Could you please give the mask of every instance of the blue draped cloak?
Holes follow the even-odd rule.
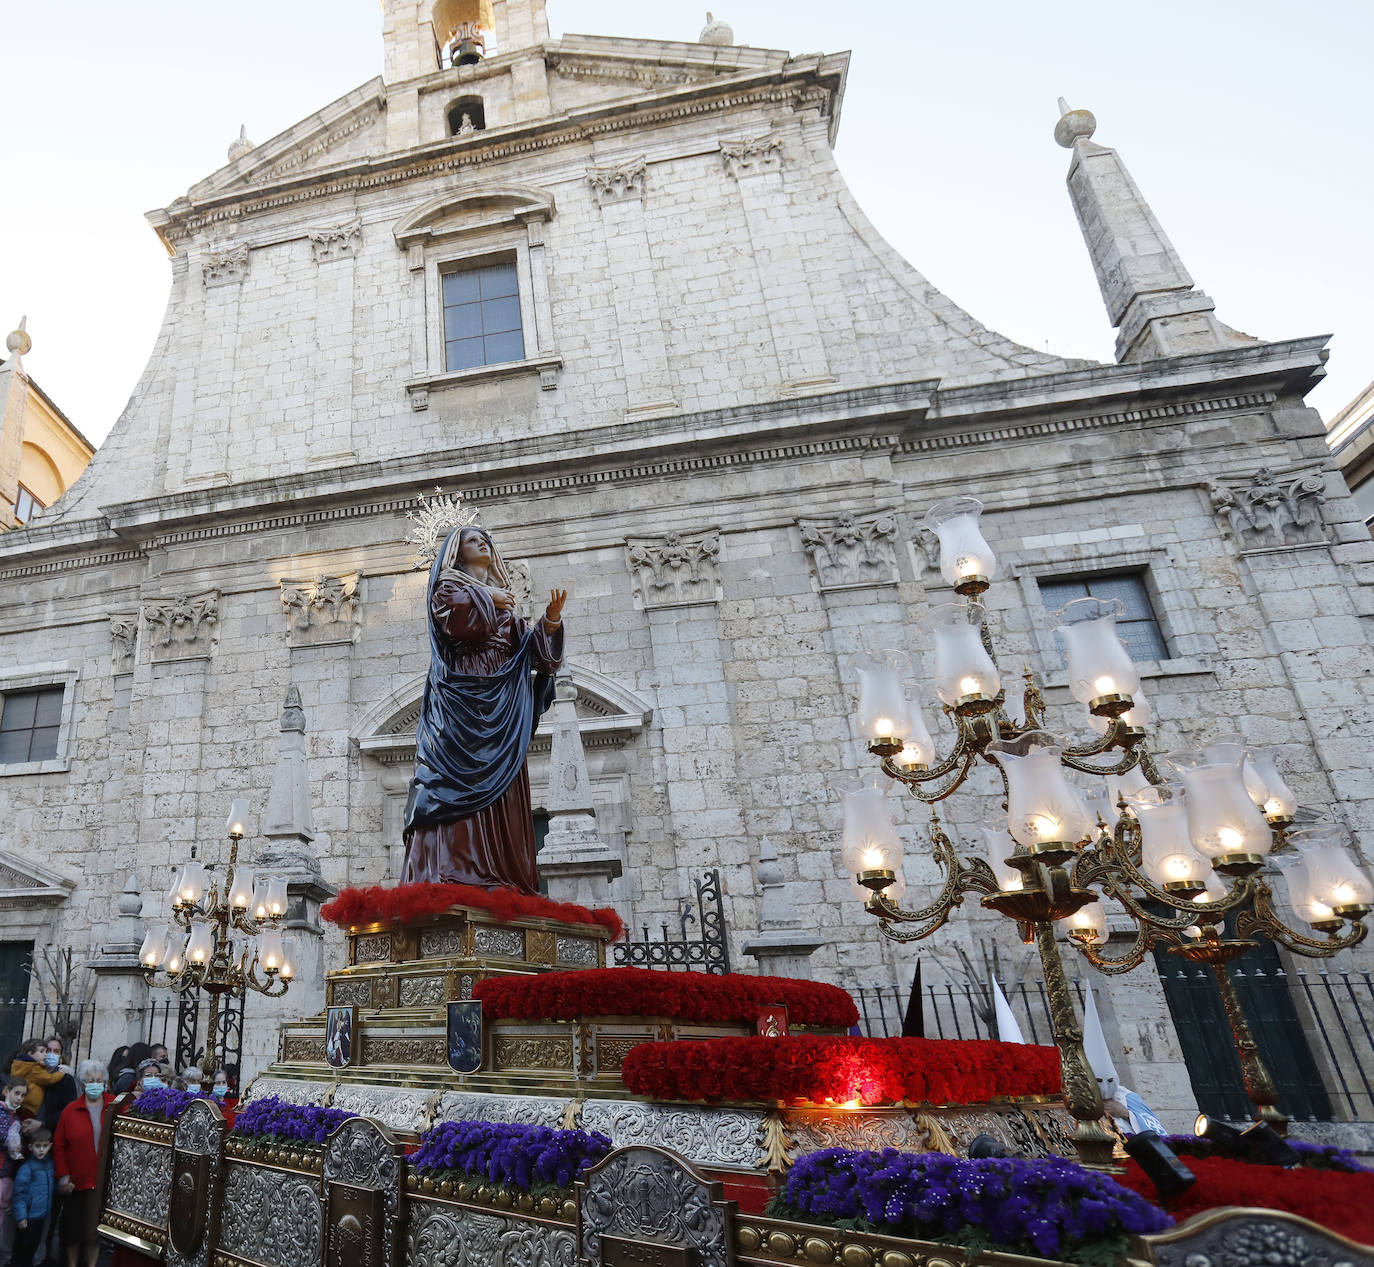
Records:
[[[491,887],[507,884],[527,892],[537,891],[534,832],[525,754],[540,716],[553,700],[553,675],[562,659],[562,627],[550,634],[539,620],[533,627],[512,613],[496,609],[490,590],[441,573],[442,549],[430,573],[428,608],[431,660],[417,732],[416,765],[405,813],[406,882],[445,881]]]

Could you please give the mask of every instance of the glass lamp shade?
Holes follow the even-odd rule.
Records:
[[[208,963],[213,954],[213,939],[210,925],[197,921],[191,928],[185,952],[187,962],[198,965]]]
[[[180,902],[180,891],[182,875],[182,869],[177,867],[174,871],[173,878],[168,893],[168,900],[170,905],[174,906]]]
[[[277,972],[281,970],[285,957],[283,938],[280,930],[268,928],[263,930],[259,935],[258,958],[260,964],[266,971]]]
[[[1174,784],[1168,790],[1174,794],[1170,797],[1163,788],[1152,787],[1130,794],[1127,803],[1138,820],[1142,836],[1142,867],[1148,877],[1159,887],[1180,886],[1204,888],[1210,868],[1192,846],[1180,785]]]
[[[229,896],[230,905],[235,909],[245,911],[251,907],[254,888],[254,875],[252,869],[240,866],[235,871],[234,877]]]
[[[1058,625],[1056,631],[1063,637],[1067,650],[1069,687],[1077,700],[1088,703],[1105,696],[1117,695],[1134,696],[1140,685],[1139,675],[1116,630],[1116,619],[1125,611],[1121,601],[1086,597],[1067,603],[1057,614]]]
[[[883,896],[892,902],[899,904],[906,892],[906,881],[901,872],[897,872],[892,883],[881,890]],[[873,894],[874,890],[858,883],[856,879],[850,879],[850,886],[854,896],[861,902],[866,904],[869,899]]]
[[[281,877],[272,877],[267,880],[266,899],[266,907],[269,916],[278,917],[285,914],[287,906],[287,888],[285,879]]]
[[[1120,815],[1109,789],[1103,784],[1086,789],[1079,790],[1090,816],[1094,819],[1094,826],[1099,819],[1106,827],[1109,832],[1114,829]]]
[[[886,780],[876,776],[867,777],[841,776],[830,781],[830,786],[840,795],[843,809],[842,866],[851,877],[867,871],[886,870],[901,874],[902,847],[893,824],[886,796]]]
[[[893,759],[898,765],[909,769],[915,766],[929,766],[933,764],[935,751],[934,742],[924,719],[923,711],[918,703],[907,701],[909,727],[901,750]]]
[[[261,921],[268,917],[268,882],[265,876],[256,876],[253,888],[249,911],[253,919]]]
[[[1338,914],[1345,908],[1374,905],[1374,886],[1367,875],[1358,868],[1341,843],[1341,833],[1336,827],[1326,824],[1289,833],[1289,838],[1296,846],[1305,869],[1308,901],[1323,905]]]
[[[1207,868],[1203,877],[1205,891],[1192,899],[1196,903],[1215,903],[1224,899],[1230,891],[1225,878],[1215,871]]]
[[[1101,944],[1107,940],[1106,923],[1106,913],[1100,902],[1091,902],[1060,921],[1069,933],[1073,935],[1075,940],[1094,945]]]
[[[1133,706],[1119,718],[1126,726],[1141,729],[1149,725],[1153,718],[1152,709],[1144,695],[1142,688],[1137,688],[1132,694]],[[1111,718],[1088,713],[1088,725],[1100,735],[1106,735],[1110,728]]]
[[[193,905],[201,900],[207,887],[207,875],[203,864],[196,860],[190,860],[183,866],[178,882],[178,898],[182,903]]]
[[[1086,837],[1094,825],[1078,791],[1068,782],[1060,762],[1061,749],[1055,737],[1043,731],[1029,731],[1014,740],[990,742],[985,751],[1005,771],[1008,784],[1008,826],[1013,838],[1033,853],[1055,846],[1070,846]]]
[[[226,832],[230,837],[241,838],[247,834],[250,803],[248,799],[234,799],[231,804],[231,808],[226,824]]]
[[[1195,848],[1215,865],[1232,859],[1266,856],[1272,847],[1272,831],[1247,791],[1242,772],[1245,749],[1240,743],[1226,742],[1212,745],[1201,751],[1170,753],[1165,762],[1182,778],[1186,793],[1185,801],[1190,835]]]
[[[164,970],[168,977],[176,977],[184,968],[186,961],[186,945],[179,937],[174,937],[163,965]]]
[[[937,694],[944,703],[954,706],[969,698],[994,698],[1001,689],[1000,674],[983,645],[981,635],[985,609],[978,603],[957,603],[933,606],[920,625],[933,644],[935,665],[934,685]]]
[[[1332,924],[1338,920],[1332,907],[1318,898],[1313,891],[1312,877],[1308,868],[1306,855],[1275,858],[1284,878],[1290,904],[1299,918],[1310,924],[1318,926]]]
[[[906,653],[895,650],[884,650],[875,655],[865,654],[858,656],[855,661],[860,677],[860,695],[857,721],[860,735],[866,741],[904,739],[911,730],[903,677],[910,664],[910,658]]]
[[[167,924],[149,926],[139,952],[140,964],[145,968],[158,968],[166,957],[169,931]]]
[[[280,972],[281,977],[285,980],[289,980],[295,977],[297,971],[296,954],[297,939],[293,936],[284,936],[283,941],[283,960]]]
[[[1293,818],[1297,809],[1297,798],[1278,770],[1275,761],[1275,753],[1271,750],[1260,749],[1248,751],[1243,770],[1244,781],[1251,798],[1267,818],[1289,820]]]
[[[962,496],[944,500],[931,507],[925,518],[925,524],[938,538],[941,552],[940,565],[942,576],[951,586],[957,586],[971,578],[982,577],[989,581],[995,578],[997,570],[996,556],[982,534],[979,519],[984,508],[981,502],[971,497]]]
[[[1015,852],[1016,842],[1002,826],[993,827],[984,825],[981,829],[984,835],[988,861],[997,879],[999,890],[1005,892],[1020,891],[1024,889],[1024,878],[1021,872],[1006,861]]]

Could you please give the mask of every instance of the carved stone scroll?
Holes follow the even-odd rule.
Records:
[[[118,613],[110,615],[111,650],[113,669],[114,673],[125,673],[133,671],[137,642],[138,622],[138,613]]]
[[[1259,1263],[1269,1267],[1361,1267],[1372,1261],[1366,1249],[1297,1215],[1272,1210],[1249,1208],[1229,1208],[1191,1219],[1187,1225],[1141,1238],[1149,1261],[1160,1267],[1248,1267]]]
[[[1321,508],[1325,498],[1325,477],[1319,468],[1281,473],[1262,467],[1248,482],[1211,482],[1207,487],[1214,512],[1239,546],[1248,549],[1317,543],[1325,540]]]
[[[359,596],[360,573],[354,572],[341,576],[321,576],[307,580],[280,579],[280,599],[287,622],[288,635],[293,646],[309,646],[352,641],[355,637],[360,605]]]
[[[226,1123],[218,1107],[207,1100],[194,1100],[177,1121],[174,1138],[168,1226],[169,1236],[166,1259],[168,1267],[207,1267],[219,1225],[223,1146]]]
[[[577,1185],[577,1240],[584,1264],[603,1263],[603,1243],[630,1241],[690,1251],[691,1259],[702,1267],[726,1267],[730,1261],[736,1203],[723,1200],[721,1184],[705,1178],[679,1158],[659,1148],[637,1146],[615,1150],[585,1173]]]
[[[218,620],[218,591],[195,595],[183,595],[167,599],[150,600],[144,603],[142,612],[152,660],[156,662],[204,657],[211,653],[215,626]]]
[[[861,517],[846,511],[830,522],[799,520],[801,536],[812,562],[821,589],[893,583],[897,578],[895,563],[896,516],[888,511]]]
[[[717,531],[711,530],[691,538],[672,532],[659,539],[627,541],[628,560],[645,609],[719,602],[722,593],[719,569],[720,541]]]
[[[538,1223],[496,1213],[482,1214],[465,1208],[460,1212],[443,1204],[424,1202],[410,1207],[407,1267],[579,1267],[573,1233],[554,1225]]]
[[[235,1258],[280,1267],[319,1267],[322,1235],[322,1206],[314,1177],[294,1171],[273,1169],[230,1160],[226,1165],[220,1246],[232,1246]]]
[[[659,1144],[699,1165],[749,1168],[757,1154],[757,1139],[764,1116],[763,1110],[730,1107],[706,1109],[693,1106],[672,1107],[634,1102],[590,1099],[582,1107],[581,1128],[603,1132],[619,1147]]]
[[[116,1135],[112,1143],[109,1180],[106,1199],[108,1209],[127,1215],[147,1226],[165,1231],[167,1225],[172,1175],[172,1150],[160,1144]]]
[[[720,151],[727,174],[737,179],[745,175],[777,170],[781,167],[784,150],[782,139],[772,131],[758,136],[720,141]]]
[[[347,223],[337,226],[311,229],[308,234],[313,258],[316,264],[353,256],[361,243],[361,219],[355,218]]]
[[[401,1196],[400,1145],[386,1128],[364,1118],[351,1118],[340,1125],[327,1142],[323,1166],[324,1216],[324,1267],[398,1267],[402,1259],[400,1206]]]
[[[614,166],[587,168],[587,179],[599,205],[604,206],[610,203],[643,198],[647,164],[645,155],[640,155]]]
[[[208,287],[241,281],[248,273],[250,254],[248,245],[228,243],[213,247],[208,251],[202,266],[203,284]]]

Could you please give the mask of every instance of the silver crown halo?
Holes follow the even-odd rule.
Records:
[[[478,523],[481,511],[464,505],[461,492],[450,495],[437,486],[433,495],[428,497],[422,493],[417,496],[417,509],[407,512],[406,517],[413,525],[404,540],[416,547],[416,559],[412,566],[413,571],[431,567],[443,540],[456,528]]]

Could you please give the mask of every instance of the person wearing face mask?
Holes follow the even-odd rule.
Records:
[[[83,1090],[82,1098],[68,1106],[61,1115],[54,1138],[54,1167],[58,1192],[64,1195],[61,1218],[68,1267],[78,1267],[78,1257],[86,1267],[95,1267],[100,1247],[96,1229],[100,1212],[97,1187],[100,1143],[107,1124],[104,1120],[104,1106],[114,1098],[107,1093],[108,1072],[105,1065],[97,1061],[82,1061],[76,1077]]]
[[[182,1073],[176,1084],[178,1088],[194,1094],[202,1094],[205,1090],[203,1073],[198,1066],[188,1066]]]
[[[79,1092],[69,1066],[62,1061],[63,1043],[59,1037],[54,1036],[47,1038],[44,1060],[45,1068],[53,1068],[62,1074],[61,1080],[45,1089],[42,1102],[36,1115],[42,1125],[51,1132],[55,1131],[57,1121],[63,1109],[79,1097]]]
[[[51,1069],[46,1061],[49,1056],[46,1041],[40,1038],[32,1038],[25,1041],[12,1064],[10,1071],[11,1076],[23,1078],[28,1085],[28,1090],[20,1110],[21,1120],[38,1116],[46,1089],[60,1082],[66,1074],[60,1069],[60,1056],[53,1060]]]

